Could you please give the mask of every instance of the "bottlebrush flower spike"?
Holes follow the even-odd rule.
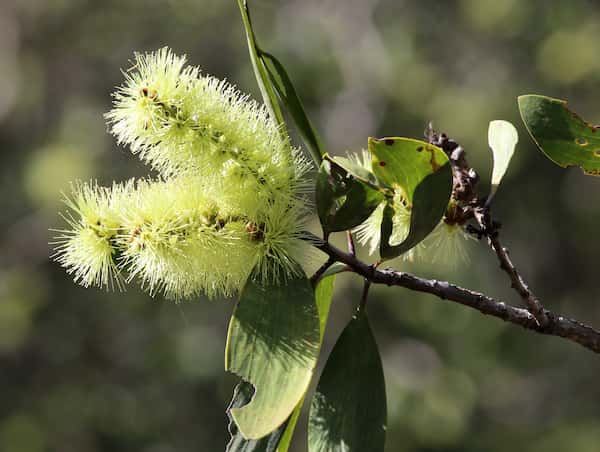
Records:
[[[169,298],[182,299],[204,293],[209,296],[232,295],[240,290],[249,276],[262,279],[279,279],[299,272],[297,258],[303,247],[300,235],[305,223],[306,207],[300,195],[308,163],[289,143],[262,107],[237,92],[228,84],[209,77],[200,77],[198,68],[184,67],[186,59],[174,56],[167,48],[154,53],[136,57],[136,72],[127,75],[126,85],[116,93],[115,109],[107,115],[114,134],[162,174],[162,179],[116,184],[110,189],[91,184],[78,184],[67,204],[71,211],[65,216],[71,229],[62,231],[57,239],[56,258],[80,284],[109,287],[137,280],[152,294],[162,291]]]
[[[114,95],[114,109],[106,115],[112,132],[121,143],[130,145],[132,152],[140,155],[141,159],[165,176],[202,171],[206,174],[214,174],[218,176],[221,171],[236,173],[240,176],[251,176],[276,189],[288,187],[290,175],[305,169],[306,164],[301,164],[290,150],[288,140],[283,137],[279,128],[271,119],[266,108],[251,100],[227,82],[208,76],[202,76],[198,67],[185,66],[186,58],[174,56],[169,49],[164,48],[154,53],[146,54],[136,54],[134,67],[126,74],[126,82]]]

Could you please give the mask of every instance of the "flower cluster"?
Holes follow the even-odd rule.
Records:
[[[301,245],[300,234],[306,212],[301,194],[308,164],[290,144],[288,139],[270,118],[265,108],[240,93],[227,82],[201,75],[197,67],[186,66],[185,57],[178,57],[165,48],[153,53],[136,56],[134,68],[126,74],[126,82],[115,94],[114,109],[106,115],[113,135],[160,174],[157,180],[134,180],[104,188],[92,183],[75,185],[71,196],[67,198],[68,213],[64,216],[70,226],[57,237],[56,259],[84,286],[123,287],[125,283],[137,280],[153,294],[161,290],[167,297],[181,299],[204,293],[210,296],[231,295],[238,291],[250,275],[260,278],[277,278],[298,272],[296,260]]]

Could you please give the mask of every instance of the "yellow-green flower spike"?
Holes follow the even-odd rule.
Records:
[[[53,257],[66,268],[69,274],[73,274],[75,282],[87,287],[93,285],[106,288],[123,287],[123,281],[116,264],[115,259],[117,251],[116,240],[120,224],[120,204],[132,187],[132,183],[121,185],[114,185],[111,189],[100,187],[95,183],[73,185],[73,195],[64,199],[70,211],[63,216],[71,229],[55,230],[59,234],[55,239],[55,253]]]
[[[235,175],[240,181],[244,178],[258,180],[275,190],[289,189],[289,181],[306,167],[291,153],[288,141],[284,138],[264,107],[251,100],[225,81],[202,75],[197,67],[185,66],[186,58],[174,56],[169,49],[164,48],[154,53],[136,55],[134,67],[126,74],[126,82],[114,95],[114,108],[107,116],[112,132],[120,143],[128,144],[133,152],[164,176],[170,176],[201,171],[206,175]]]
[[[115,107],[107,116],[113,133],[161,174],[161,179],[116,184],[110,189],[91,184],[77,184],[67,203],[70,210],[65,217],[71,229],[61,231],[57,240],[56,259],[84,286],[121,287],[126,282],[137,281],[152,294],[162,291],[168,298],[182,299],[204,293],[211,297],[220,295],[231,296],[242,288],[248,277],[273,280],[290,276],[300,270],[297,261],[303,247],[300,237],[306,215],[305,203],[299,194],[308,164],[281,134],[264,108],[242,95],[227,83],[210,77],[201,77],[197,68],[185,67],[185,58],[175,56],[166,48],[155,53],[136,56],[136,63],[125,84],[115,95]]]

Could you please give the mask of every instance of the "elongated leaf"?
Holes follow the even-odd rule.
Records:
[[[322,345],[323,338],[332,300],[335,278],[335,272],[328,275],[324,274],[322,278],[318,283],[315,289],[315,294],[316,302],[319,314],[320,324],[320,345]],[[286,425],[287,425],[278,445],[277,452],[287,452],[291,444],[292,437],[304,402],[304,398],[297,406],[291,416]]]
[[[285,428],[279,442],[276,452],[288,452],[290,447],[294,432],[303,407],[305,398],[303,397],[294,410],[292,414],[285,424]]]
[[[585,174],[599,176],[600,172],[600,130],[585,121],[579,116],[568,108],[566,101],[538,95],[523,95],[518,98],[519,107],[523,121],[532,137],[538,146],[550,160],[562,167],[576,166],[581,168]]]
[[[231,415],[243,436],[248,439],[259,439],[271,433],[285,422],[304,395],[312,376],[318,356],[320,343],[320,321],[312,287],[307,277],[288,280],[280,284],[262,285],[250,280],[244,289],[230,322],[226,351],[226,369],[235,373],[254,386],[256,392],[251,402],[243,407],[231,409]]]
[[[242,381],[235,387],[233,397],[227,411],[229,419],[229,431],[231,438],[226,448],[226,452],[273,452],[277,451],[284,432],[288,424],[285,423],[267,436],[258,440],[254,439],[247,439],[243,437],[233,419],[231,413],[231,409],[235,408],[239,408],[249,403],[254,393],[254,388],[249,382]]]
[[[309,452],[383,452],[384,448],[386,423],[386,400],[384,376],[378,349],[365,313],[363,312],[352,319],[338,340],[327,362],[311,404],[308,431]]]
[[[322,164],[317,177],[316,192],[317,209],[322,226],[325,233],[348,230],[360,224],[368,218],[375,209],[384,199],[384,195],[366,183],[354,177],[350,174],[335,161],[326,157]]]
[[[510,122],[502,120],[490,121],[488,132],[488,141],[493,154],[493,167],[491,183],[491,191],[488,200],[493,197],[499,185],[507,170],[518,140],[518,133],[516,129]]]
[[[373,171],[381,185],[393,191],[400,192],[405,199],[406,206],[410,213],[410,224],[408,233],[402,242],[394,245],[389,244],[393,229],[394,208],[388,203],[385,208],[381,228],[380,256],[384,259],[391,259],[407,251],[419,243],[437,226],[444,214],[450,199],[452,187],[452,175],[448,157],[440,148],[422,141],[406,138],[389,138],[379,139],[369,138],[369,150],[373,157]]]
[[[321,163],[325,150],[316,131],[313,126],[305,111],[302,103],[285,69],[276,57],[262,50],[260,54],[263,59],[267,72],[280,100],[294,121],[298,130],[317,165]]]
[[[256,39],[251,23],[247,0],[238,0],[238,6],[239,6],[246,35],[251,60],[255,74],[256,79],[260,89],[264,102],[272,117],[281,127],[285,127],[283,116],[277,100],[277,96],[266,68],[263,59],[261,58]]]
[[[331,305],[333,297],[335,278],[335,272],[328,275],[325,273],[315,288],[315,295],[316,303],[319,315],[320,325],[320,342],[322,343]]]

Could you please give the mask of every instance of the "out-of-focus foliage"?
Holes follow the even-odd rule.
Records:
[[[110,451],[177,452],[224,449],[228,438],[225,409],[236,380],[222,371],[227,320],[234,303],[201,300],[178,305],[131,290],[124,294],[80,289],[48,257],[48,228],[61,225],[55,206],[68,180],[97,178],[101,184],[146,173],[143,167],[108,136],[102,114],[110,109],[110,93],[122,79],[119,68],[127,68],[134,51],[154,50],[166,44],[216,76],[225,77],[259,98],[236,3],[222,0],[5,0],[0,3],[0,189],[2,193],[0,277],[0,450],[34,452],[51,450],[86,452]],[[475,1],[339,0],[251,0],[254,25],[263,45],[284,63],[328,152],[336,155],[366,147],[366,136],[420,136],[428,120],[461,143],[487,183],[492,169],[486,131],[490,120],[504,118],[516,124],[522,139],[493,205],[512,256],[539,296],[553,309],[600,325],[596,263],[600,242],[593,233],[600,223],[600,180],[556,167],[535,149],[519,119],[516,96],[536,92],[567,99],[572,108],[591,121],[600,122],[600,62],[596,56],[600,30],[600,5],[590,0]],[[381,349],[388,394],[387,451],[502,451],[514,449],[527,452],[596,451],[600,426],[599,360],[589,352],[555,338],[537,336],[426,295],[375,287],[369,304],[370,320]],[[485,245],[472,244],[470,266],[396,263],[404,269],[455,282],[519,303]],[[340,274],[324,347],[329,350],[351,314],[361,280]],[[294,451],[307,450],[300,420]]]

